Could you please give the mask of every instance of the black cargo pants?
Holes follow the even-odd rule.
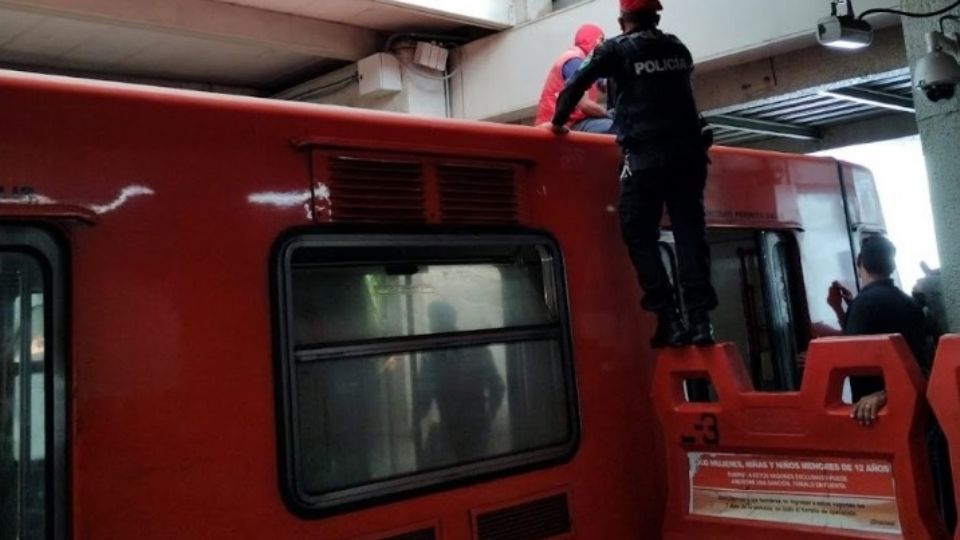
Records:
[[[696,157],[663,166],[638,168],[629,166],[632,160],[628,152],[621,176],[619,211],[622,234],[644,293],[642,305],[647,311],[658,312],[673,309],[677,301],[661,256],[660,245],[660,223],[666,205],[674,236],[678,261],[679,279],[687,312],[708,311],[717,308],[717,296],[710,279],[710,253],[705,238],[704,188],[707,176],[707,159]]]

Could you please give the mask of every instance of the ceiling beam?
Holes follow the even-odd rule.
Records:
[[[761,60],[724,69],[707,71],[699,69],[695,80],[698,106],[712,114],[726,114],[754,105],[776,102],[783,99],[814,95],[819,92],[868,83],[909,69],[902,29],[895,27],[876,31],[871,48],[851,54],[817,46],[797,50]]]
[[[786,138],[805,140],[813,140],[820,139],[822,135],[821,130],[815,127],[749,118],[732,115],[715,115],[705,118],[709,123],[716,126],[734,130]]]
[[[823,128],[823,138],[818,140],[805,140],[778,138],[770,138],[733,144],[737,146],[800,154],[806,154],[824,150],[914,136],[919,132],[915,117],[908,115],[893,114],[867,119],[855,120]]]
[[[864,88],[851,87],[822,91],[818,94],[841,100],[907,113],[915,113],[915,108],[913,99],[905,96],[877,90]]]
[[[323,21],[208,0],[0,0],[0,7],[45,15],[165,32],[178,35],[262,47],[337,60],[356,61],[377,51],[382,45],[382,37],[374,31],[346,24]]]
[[[178,89],[211,92],[225,94],[260,97],[267,95],[263,90],[249,86],[242,86],[214,83],[135,75],[78,69],[50,67],[4,62],[0,61],[0,69],[97,80],[111,81],[123,83],[155,86]]]

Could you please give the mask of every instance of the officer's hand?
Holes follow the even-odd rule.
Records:
[[[553,124],[552,122],[547,122],[539,125],[539,127],[551,130],[554,134],[559,135],[563,135],[568,134],[570,130],[566,126]]]
[[[880,391],[864,397],[855,404],[850,416],[856,421],[864,426],[870,426],[876,419],[880,410],[887,404],[886,391]]]

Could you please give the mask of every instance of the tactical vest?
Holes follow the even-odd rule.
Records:
[[[612,45],[621,64],[616,77],[616,121],[619,128],[621,146],[635,152],[658,152],[666,154],[702,153],[700,116],[695,102],[692,84],[693,61],[687,48],[675,37],[656,30],[644,30],[616,37]]]

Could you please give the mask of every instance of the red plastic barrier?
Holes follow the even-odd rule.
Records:
[[[663,351],[658,359],[654,377],[654,399],[665,437],[670,491],[662,536],[666,540],[786,540],[896,538],[915,540],[947,538],[936,512],[924,438],[925,416],[920,394],[925,380],[900,336],[820,339],[811,344],[801,392],[761,393],[754,390],[735,346]],[[852,407],[842,403],[842,386],[847,376],[884,375],[889,402],[872,426],[863,427],[849,417]],[[690,403],[685,396],[683,381],[709,377],[719,399],[709,403]]]
[[[960,488],[960,334],[941,338],[936,358],[933,367],[927,392],[928,399],[946,436],[949,446],[955,492]],[[960,527],[953,538],[960,540]],[[957,496],[958,510],[960,510],[960,497]]]

